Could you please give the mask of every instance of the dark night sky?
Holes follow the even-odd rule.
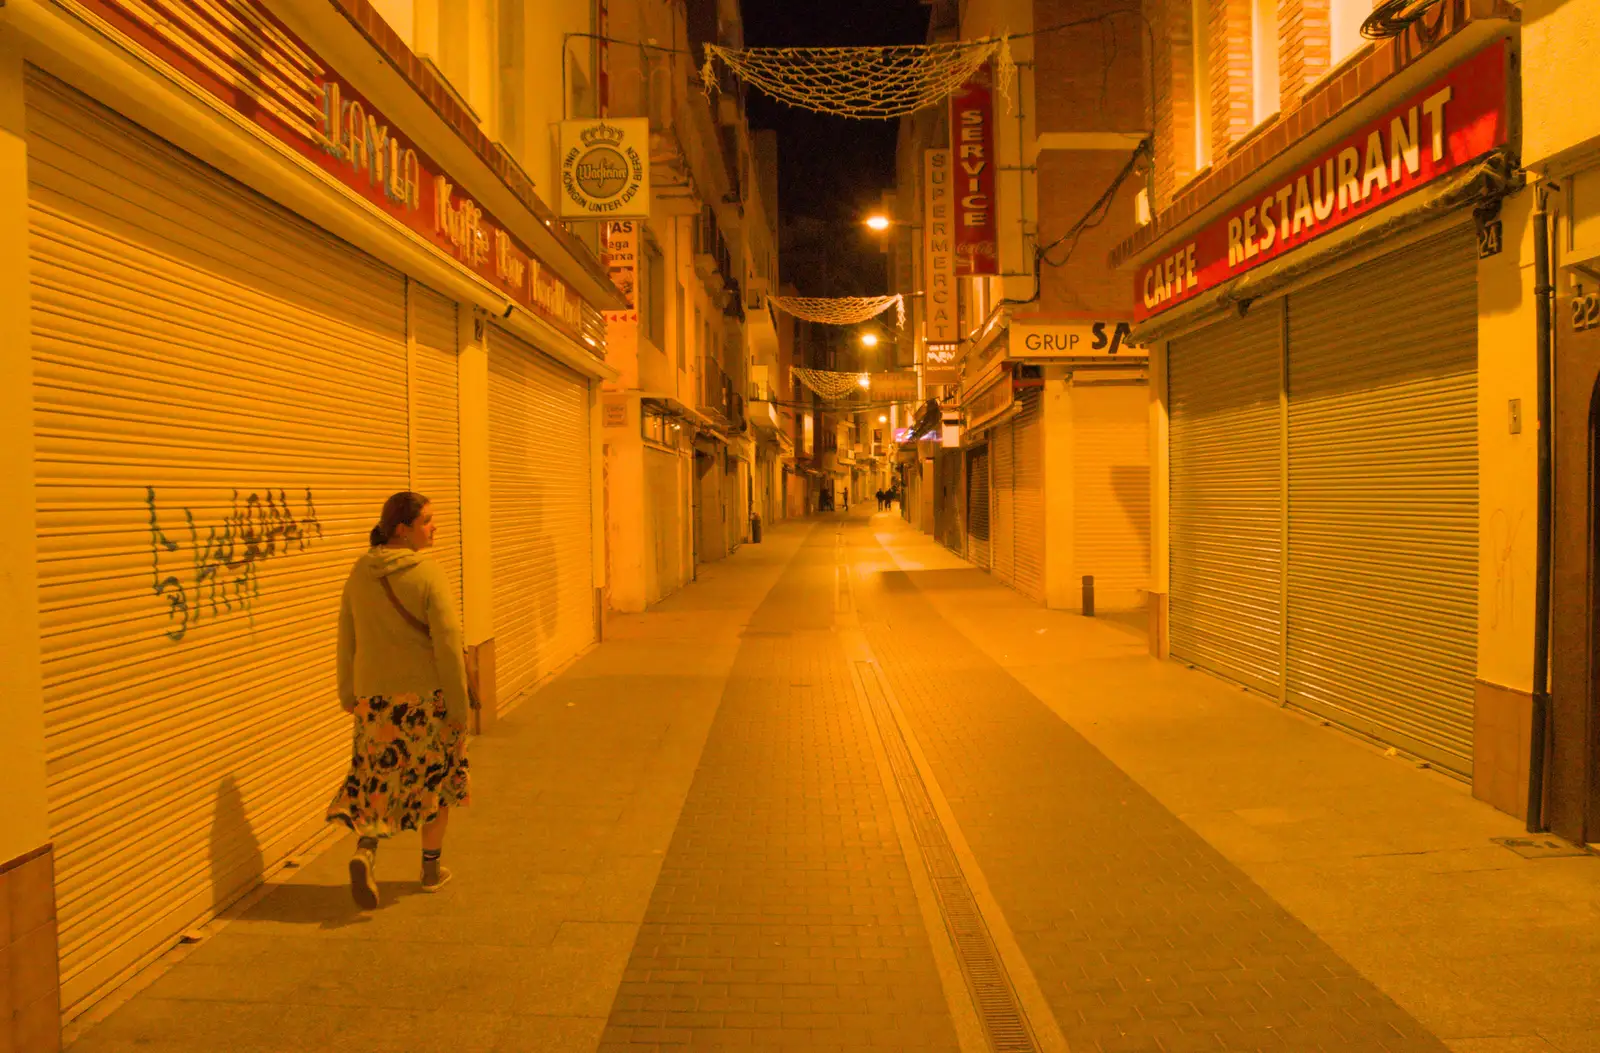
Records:
[[[838,238],[864,242],[857,220],[893,182],[894,149],[898,120],[846,120],[787,106],[751,88],[748,96],[751,125],[779,131],[780,210],[785,221],[805,216],[839,225]],[[746,46],[845,46],[923,43],[926,38],[928,10],[919,0],[742,0]],[[794,275],[799,284],[806,284],[804,275]]]

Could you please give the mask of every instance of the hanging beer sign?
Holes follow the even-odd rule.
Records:
[[[649,215],[649,126],[647,118],[576,120],[560,122],[561,216],[566,219],[647,219]]]

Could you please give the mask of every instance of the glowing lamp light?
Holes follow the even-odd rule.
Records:
[[[868,348],[876,347],[879,342],[879,337],[874,333],[868,332],[861,335],[861,343]]]
[[[871,380],[869,374],[864,373],[859,375],[858,380],[858,385],[864,389],[869,389],[871,385]]]
[[[873,214],[866,219],[865,223],[867,227],[874,231],[880,232],[885,231],[891,226],[891,221],[888,216],[881,214]]]
[[[878,419],[879,423],[886,423],[888,419],[886,415],[880,414]]]

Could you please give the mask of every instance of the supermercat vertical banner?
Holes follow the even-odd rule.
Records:
[[[927,343],[955,345],[960,339],[957,324],[956,274],[954,233],[955,223],[951,163],[951,151],[943,149],[925,150],[924,167],[924,279],[926,330]]]
[[[994,83],[994,65],[992,60],[979,68],[951,98],[951,134],[954,174],[956,272],[963,276],[1000,274],[999,262],[996,181]]]

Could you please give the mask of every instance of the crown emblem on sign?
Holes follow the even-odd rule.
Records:
[[[601,145],[616,146],[622,143],[625,137],[625,133],[621,128],[602,123],[582,130],[580,137],[586,146],[596,146]]]

